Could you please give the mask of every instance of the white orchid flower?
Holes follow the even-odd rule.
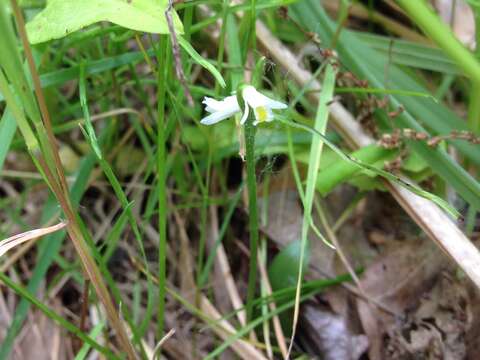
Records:
[[[245,110],[240,121],[242,125],[245,124],[249,114],[250,108],[253,109],[256,121],[254,121],[253,125],[256,125],[261,122],[269,122],[273,120],[273,114],[272,109],[286,109],[288,106],[282,102],[276,101],[267,97],[259,92],[252,86],[243,87],[242,96],[245,102]]]
[[[244,125],[248,117],[250,110],[254,110],[255,120],[253,125],[256,125],[261,122],[268,122],[273,120],[273,114],[272,109],[284,109],[288,107],[286,104],[269,98],[259,92],[252,86],[248,85],[243,88],[241,94],[245,105],[245,109],[240,120],[241,125]],[[205,125],[210,125],[215,124],[236,114],[241,112],[241,109],[238,103],[236,95],[231,95],[220,101],[207,97],[204,98],[203,102],[206,106],[205,110],[210,113],[210,114],[202,119],[201,123]]]

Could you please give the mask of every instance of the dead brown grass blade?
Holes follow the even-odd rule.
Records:
[[[32,240],[37,239],[48,234],[55,232],[62,229],[66,226],[67,222],[61,222],[57,224],[49,227],[32,230],[19,234],[13,236],[6,239],[0,241],[0,257],[4,255],[8,251],[13,248],[25,242]]]

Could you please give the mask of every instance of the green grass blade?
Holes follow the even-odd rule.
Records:
[[[262,323],[279,314],[295,306],[296,300],[294,299],[279,306],[274,310],[260,316],[245,326],[238,330],[228,338],[220,345],[206,356],[205,360],[213,359],[217,357],[235,341],[241,338],[250,332]],[[346,276],[340,276],[332,280],[319,280],[315,285],[313,291],[305,291],[304,295],[301,296],[300,303],[310,298],[321,291],[326,287],[341,283],[350,279],[349,275]],[[291,293],[297,289],[289,288],[281,290],[277,293]],[[261,304],[263,302],[257,302]]]
[[[223,87],[227,86],[226,85],[225,81],[219,71],[209,62],[200,55],[187,40],[180,36],[178,38],[179,43],[186,52],[191,56],[193,60],[206,69],[213,75],[219,84]]]
[[[310,151],[305,193],[304,201],[303,205],[304,209],[304,214],[302,228],[299,265],[297,283],[295,302],[292,329],[292,338],[290,343],[289,352],[290,354],[293,344],[293,340],[295,336],[299,313],[299,305],[301,294],[301,283],[303,279],[303,273],[305,256],[308,239],[307,238],[311,223],[311,215],[318,173],[319,171],[323,142],[319,137],[313,136]],[[315,132],[324,134],[327,126],[328,118],[328,103],[332,100],[335,87],[336,70],[329,63],[326,67],[322,90],[319,99],[318,107],[314,125]]]
[[[326,145],[343,159],[355,165],[364,170],[368,170],[376,174],[405,188],[410,191],[435,203],[452,216],[456,218],[461,218],[461,214],[447,202],[441,198],[422,189],[415,184],[409,183],[399,177],[388,172],[377,168],[369,164],[363,162],[345,153],[329,140],[321,133],[310,127],[299,123],[295,123],[279,117],[279,120],[287,125],[302,129],[316,135],[321,138]]]
[[[15,118],[13,117],[11,112],[7,109],[3,114],[0,123],[0,171],[3,167],[3,165],[8,152],[15,133],[17,128]]]
[[[371,48],[380,52],[383,56],[390,57],[393,63],[399,65],[403,65],[419,69],[434,71],[449,74],[459,75],[461,72],[455,62],[447,57],[442,50],[434,47],[409,41],[369,33],[359,32],[353,32],[355,36],[361,39],[363,43],[367,44]]]
[[[217,238],[213,246],[211,247],[209,255],[201,272],[198,283],[199,288],[203,287],[207,282],[209,274],[214,262],[218,247],[221,243],[225,235],[231,220],[233,213],[237,206],[241,196],[243,189],[243,183],[237,192],[234,197],[233,197],[226,213]]]
[[[317,184],[317,190],[323,195],[327,195],[334,187],[350,178],[360,171],[361,171],[359,167],[354,165],[350,162],[344,161],[337,161],[339,162],[334,162],[318,173]],[[383,166],[384,162],[390,160],[397,155],[396,151],[383,148],[376,145],[371,145],[362,148],[352,153],[350,156],[370,165],[374,166],[379,163]]]
[[[93,339],[89,336],[84,333],[74,325],[57,314],[46,306],[39,300],[34,297],[30,292],[14,282],[7,276],[3,273],[0,272],[0,280],[12,289],[24,299],[28,301],[34,305],[48,317],[56,322],[64,328],[78,337],[86,343],[97,350],[101,353],[107,356],[108,359],[114,359],[116,358],[112,352],[99,344]]]
[[[91,344],[84,344],[77,354],[74,360],[83,360],[87,357],[88,353],[91,348]],[[105,325],[103,322],[100,322],[91,330],[89,336],[94,339],[98,336],[103,329]]]

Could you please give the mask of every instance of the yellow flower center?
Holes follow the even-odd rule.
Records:
[[[268,113],[266,108],[262,106],[260,107],[255,108],[256,116],[256,117],[259,122],[263,122],[267,120],[268,116]]]

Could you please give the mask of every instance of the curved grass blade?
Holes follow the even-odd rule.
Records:
[[[226,85],[225,81],[219,71],[209,62],[200,55],[192,46],[187,40],[180,36],[178,36],[178,42],[182,47],[192,58],[196,62],[210,72],[215,78],[224,89]]]
[[[293,318],[292,329],[292,334],[288,354],[290,354],[293,346],[299,314],[299,306],[301,294],[301,283],[303,278],[305,257],[306,253],[308,232],[313,222],[311,216],[317,178],[319,172],[321,155],[324,142],[320,141],[325,137],[324,134],[327,126],[328,118],[328,104],[333,98],[335,86],[336,72],[333,66],[328,64],[325,70],[324,85],[321,92],[315,122],[315,133],[322,134],[322,138],[312,137],[309,160],[306,188],[303,200],[304,214],[303,219],[299,262]],[[319,236],[323,239],[325,237]]]
[[[319,136],[326,145],[343,159],[365,170],[368,170],[407,189],[417,195],[432,201],[448,213],[457,219],[462,218],[461,214],[445,200],[429,192],[422,189],[417,185],[410,183],[395,175],[384,170],[379,169],[345,153],[322,134],[316,130],[306,125],[287,120],[279,116],[278,118],[280,122],[293,127],[307,131],[315,135]]]

